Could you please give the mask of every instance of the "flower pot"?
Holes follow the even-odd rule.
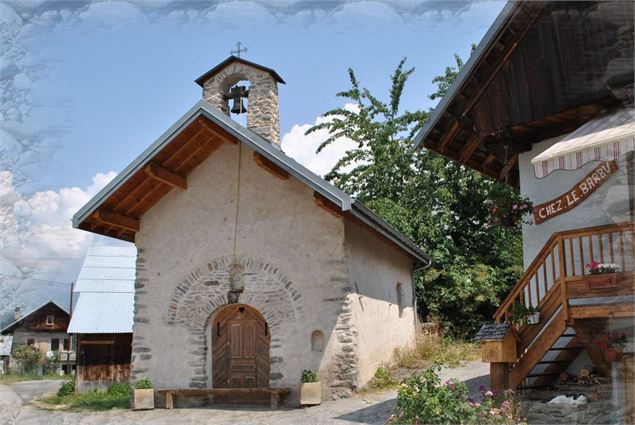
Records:
[[[150,410],[154,409],[154,389],[134,389],[134,405],[133,410]]]
[[[311,383],[302,383],[300,386],[300,405],[319,405],[321,402],[321,382],[313,382]]]
[[[610,363],[613,363],[621,361],[622,357],[622,349],[618,347],[611,347],[602,352],[605,360]]]
[[[618,287],[618,273],[605,273],[603,274],[595,274],[587,275],[585,280],[587,285],[587,289],[610,289]]]
[[[528,314],[526,317],[526,321],[528,325],[535,325],[539,323],[540,317],[540,312],[535,312],[537,313]]]

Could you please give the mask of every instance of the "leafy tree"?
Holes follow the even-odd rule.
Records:
[[[11,354],[13,358],[17,363],[21,373],[36,373],[38,365],[42,363],[43,359],[42,353],[37,347],[26,345],[22,345],[15,347]]]
[[[413,139],[428,117],[427,111],[400,111],[400,100],[408,78],[415,68],[404,70],[406,59],[402,59],[392,75],[388,101],[384,102],[362,87],[353,70],[349,69],[350,89],[336,95],[355,103],[353,110],[337,108],[324,113],[330,120],[310,128],[306,134],[322,129],[328,130],[329,136],[318,148],[318,153],[325,147],[346,138],[357,143],[355,148],[348,150],[325,178],[366,204],[385,220],[424,249],[433,259],[433,264],[417,281],[419,313],[427,320],[437,320],[448,326],[449,330],[457,336],[469,336],[479,328],[482,321],[490,320],[501,299],[522,273],[522,256],[520,230],[488,226],[489,213],[486,205],[493,190],[513,190],[487,177],[426,149],[412,150]],[[434,99],[444,95],[464,63],[456,55],[456,66],[446,68],[445,74],[433,79],[439,89],[429,97]]]

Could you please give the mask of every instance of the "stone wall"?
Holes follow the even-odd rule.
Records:
[[[234,62],[208,80],[203,83],[203,98],[214,107],[228,115],[230,111],[226,97],[231,87],[240,81],[248,80],[250,84],[248,97],[247,127],[267,139],[275,145],[280,147],[280,134],[278,90],[276,81],[271,74],[260,69],[238,62]]]

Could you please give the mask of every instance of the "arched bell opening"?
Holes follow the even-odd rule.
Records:
[[[213,318],[209,331],[211,335],[211,352],[212,374],[211,384],[213,388],[269,388],[270,376],[270,342],[271,338],[268,323],[258,310],[245,304],[233,304],[222,308]]]

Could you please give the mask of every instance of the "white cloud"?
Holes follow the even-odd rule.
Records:
[[[323,176],[330,171],[337,161],[344,155],[346,151],[355,148],[357,145],[349,139],[342,138],[324,148],[319,154],[315,153],[320,144],[326,140],[329,136],[327,130],[321,130],[305,135],[305,132],[312,126],[328,121],[329,119],[320,116],[316,118],[315,122],[311,124],[297,124],[293,126],[289,132],[283,135],[281,142],[281,147],[286,154],[318,175]],[[356,111],[357,105],[353,104],[346,104],[344,108],[351,111]]]
[[[71,225],[71,216],[115,176],[115,172],[99,173],[92,178],[92,183],[86,188],[75,187],[36,192],[29,196],[21,195],[14,184],[13,173],[6,171],[0,171],[0,324],[10,321],[14,306],[20,306],[26,311],[48,300],[55,300],[62,305],[67,305],[70,288],[69,284],[76,278],[92,235],[84,231],[73,229]]]

